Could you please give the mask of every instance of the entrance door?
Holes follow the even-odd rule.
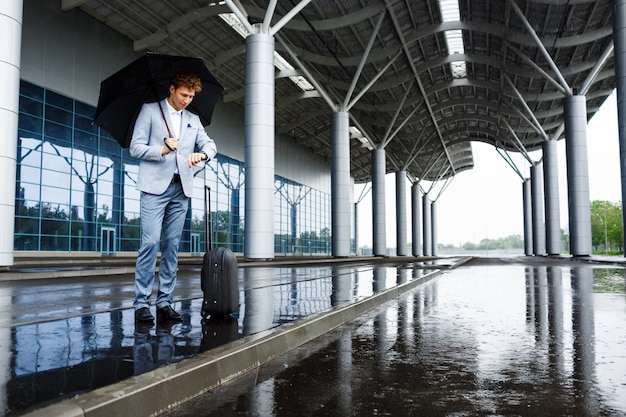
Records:
[[[194,254],[199,254],[200,252],[200,233],[192,232],[191,235],[191,253]]]
[[[111,227],[101,227],[101,253],[104,254],[111,255],[115,254],[116,250],[115,245],[115,228]]]

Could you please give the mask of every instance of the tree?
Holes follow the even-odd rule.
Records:
[[[623,252],[622,215],[622,209],[621,204],[600,200],[591,201],[591,217],[592,239],[592,245],[595,250],[603,250],[607,252],[612,249]]]

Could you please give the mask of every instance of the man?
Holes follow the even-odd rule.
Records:
[[[187,211],[193,188],[193,168],[202,161],[208,161],[217,154],[215,143],[206,133],[198,116],[185,109],[202,87],[200,79],[194,74],[187,71],[179,71],[172,76],[168,97],[160,102],[144,104],[137,118],[129,149],[131,156],[140,160],[137,188],[141,193],[141,217],[142,239],[136,262],[134,307],[136,322],[153,322],[154,318],[149,309],[155,276],[155,267],[161,236],[162,240],[156,307],[158,321],[181,322],[181,315],[172,308],[178,261],[178,250]]]

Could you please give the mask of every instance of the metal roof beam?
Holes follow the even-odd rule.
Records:
[[[529,116],[531,117],[535,126],[539,129],[539,133],[543,135],[547,140],[547,136],[540,123],[537,119],[533,112],[528,105],[515,85],[508,76],[509,75],[503,74],[504,77],[509,84],[511,88],[520,102],[521,102]]]
[[[397,135],[400,131],[409,121],[415,114],[418,110],[419,110],[420,106],[414,108],[398,127],[396,128],[392,134],[383,141],[382,146],[383,148],[387,146]]]
[[[579,90],[579,94],[586,95],[589,90],[591,86],[595,81],[602,68],[606,63],[609,59],[609,58],[613,56],[614,46],[613,42],[610,43],[605,49],[603,53],[596,63],[594,67],[588,75],[586,79],[583,84]]]
[[[256,33],[253,27],[248,21],[248,16],[243,6],[237,0],[237,4],[235,4],[235,0],[225,0],[226,5],[228,6],[232,13],[234,13],[241,23],[246,29],[250,33]]]
[[[434,199],[433,202],[436,202],[443,193],[445,191],[452,181],[456,176],[457,175],[454,175],[447,178],[446,179],[443,185],[439,191],[437,195]],[[441,178],[447,171],[447,170],[439,177]],[[437,180],[438,181],[441,179]]]
[[[351,98],[359,78],[361,74],[373,46],[375,40],[380,30],[385,14],[385,12],[381,13],[362,56],[356,72],[354,76],[347,92],[343,103],[343,107],[347,109],[351,108],[353,105],[353,103],[349,103],[349,99]]]
[[[406,162],[403,168],[404,170],[408,170],[409,165],[413,163],[417,157],[428,143],[429,142],[428,140],[424,141],[423,142],[421,147],[416,151],[415,149],[420,142],[421,139],[424,134],[425,130],[423,128],[422,132],[418,138],[415,142],[411,152],[409,152],[409,157]]]
[[[424,87],[416,68],[405,38],[399,24],[397,17],[392,8],[389,8],[389,12],[391,17],[397,34],[399,38],[411,69],[419,88],[429,113],[442,145],[444,152],[453,171],[454,172],[453,162],[447,150],[444,138],[439,127]]]
[[[516,146],[528,162],[532,165],[533,163],[532,159],[527,152],[525,147],[513,129],[507,121],[508,120],[502,119],[511,134],[515,140]]]
[[[565,95],[568,95],[568,91],[556,80],[554,78],[538,65],[529,57],[514,46],[507,42],[507,47],[513,51],[519,56],[528,64],[531,66],[537,71],[560,91]]]
[[[511,5],[522,21],[528,32],[541,52],[556,75],[564,89],[567,91],[567,95],[572,95],[572,90],[571,88],[561,73],[558,67],[547,50],[545,46],[538,36],[521,9],[520,9],[515,0],[507,0]]]
[[[310,0],[303,0],[292,9],[275,24],[269,31],[269,35],[274,35],[285,25],[298,13],[312,1]],[[269,25],[271,16],[270,15],[269,19],[267,14],[263,24],[264,28],[267,26],[269,29]],[[275,6],[277,0],[272,0],[271,2]]]
[[[300,69],[305,75],[307,79],[315,88],[333,111],[336,110],[337,106],[335,102],[321,85],[312,75],[300,60],[298,56],[293,52],[291,48],[287,43],[287,41],[279,34],[274,35],[279,41]]]
[[[383,147],[386,146],[387,139],[389,138],[391,131],[399,116],[402,109],[403,109],[412,88],[414,80],[410,80],[408,88],[405,88],[405,92],[403,97],[401,101],[397,107],[396,111],[392,119],[388,125],[387,130],[383,138]]]
[[[524,177],[519,169],[514,163],[508,152],[506,150],[502,150],[500,149],[496,146],[495,148],[497,153],[498,153],[520,178],[520,179],[524,180]],[[502,153],[503,151],[506,155],[506,158]]]

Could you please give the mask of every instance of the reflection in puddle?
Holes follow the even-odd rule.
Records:
[[[390,265],[375,268],[365,265],[323,266],[292,268],[263,267],[259,268],[240,268],[240,307],[237,318],[203,320],[200,314],[202,298],[197,280],[181,281],[177,291],[184,298],[175,305],[183,317],[183,322],[171,325],[135,325],[132,309],[120,307],[121,300],[131,300],[130,286],[121,293],[119,285],[95,281],[57,284],[51,280],[37,289],[18,283],[1,297],[8,306],[15,302],[13,321],[22,325],[6,326],[6,336],[0,342],[7,355],[7,374],[3,381],[6,389],[4,402],[0,391],[0,415],[22,412],[37,404],[59,400],[117,382],[196,355],[242,337],[254,334],[325,311],[339,305],[356,301],[410,279],[422,277],[417,271],[409,278],[407,271]],[[89,314],[76,314],[76,299],[90,310]],[[37,310],[44,297],[51,299],[49,309]],[[188,287],[190,292],[186,297],[183,293]]]
[[[371,399],[397,405],[398,416],[434,407],[443,414],[453,414],[460,410],[485,414],[532,415],[538,414],[603,415],[626,413],[626,315],[625,278],[624,269],[593,266],[530,266],[512,264],[462,267],[445,273],[381,308],[378,314],[313,362],[316,368],[326,372],[318,382],[312,375],[293,372],[299,379],[287,384],[284,378],[261,381],[256,390],[264,392],[264,401],[242,402],[267,407],[298,387],[308,394],[312,386],[332,391],[341,415],[348,415]],[[397,266],[364,265],[287,268],[241,268],[240,316],[226,320],[202,320],[200,313],[201,296],[192,295],[177,303],[185,321],[171,326],[135,327],[131,310],[104,307],[97,313],[14,326],[3,340],[9,373],[4,380],[4,414],[19,413],[31,406],[92,390],[198,354],[229,342],[360,299],[403,283],[423,277],[427,270],[422,263]],[[103,305],[104,290],[90,297],[83,295],[80,302],[87,304],[94,298]],[[355,369],[361,363],[369,369],[360,375]],[[25,295],[14,293],[8,299],[24,300]],[[292,401],[281,406],[282,410],[302,403]],[[371,414],[371,407],[359,409],[365,414]],[[111,299],[111,306],[118,305],[120,299]]]
[[[253,374],[256,381],[221,388],[221,395],[208,394],[181,409],[202,411],[209,415],[273,415],[277,409],[281,415],[324,415],[330,417],[350,415],[479,415],[555,416],[570,415],[595,416],[624,415],[626,411],[626,300],[623,293],[597,292],[598,271],[613,282],[623,281],[623,270],[608,271],[592,266],[509,266],[470,266],[456,269],[426,283],[350,323],[300,352],[287,353]],[[172,412],[166,416],[194,415]],[[384,278],[384,271],[373,274]]]
[[[610,268],[594,268],[593,272],[594,288],[594,292],[600,293],[626,294],[626,274],[624,269]]]

